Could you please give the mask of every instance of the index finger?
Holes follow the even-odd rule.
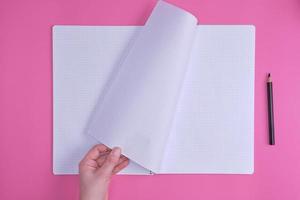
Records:
[[[96,145],[91,149],[90,149],[86,155],[85,154],[84,160],[97,160],[98,158],[101,154],[101,153],[106,152],[110,150],[109,148],[102,144],[98,144]]]

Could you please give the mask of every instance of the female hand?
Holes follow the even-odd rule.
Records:
[[[123,169],[129,164],[129,160],[125,156],[121,155],[121,149],[117,147],[113,148],[112,150],[102,144],[100,144],[95,146],[90,150],[79,164],[80,186],[80,200],[108,200],[108,191],[109,185],[112,175],[117,173]]]

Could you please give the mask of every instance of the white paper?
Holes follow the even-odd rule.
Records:
[[[85,154],[92,146],[98,142],[86,134],[86,125],[100,95],[104,89],[109,78],[121,56],[138,30],[133,27],[114,27],[68,26],[55,26],[53,29],[53,170],[54,174],[73,174],[78,173],[78,164]],[[149,174],[149,171],[132,162],[122,173],[129,174]]]
[[[167,3],[160,1],[156,6],[146,24],[141,30],[134,40],[132,45],[128,50],[128,52],[124,52],[125,56],[116,70],[115,74],[103,95],[99,100],[91,119],[88,129],[88,133],[98,140],[110,147],[118,146],[122,148],[124,155],[146,168],[154,172],[159,172],[164,150],[166,145],[166,141],[170,132],[171,126],[181,87],[187,67],[187,63],[192,47],[192,43],[194,39],[197,22],[196,18],[189,13]]]
[[[188,70],[177,109],[176,118],[168,142],[162,167],[159,173],[212,173],[222,174],[226,173],[241,174],[251,174],[254,170],[254,62],[255,36],[255,30],[253,26],[215,26],[208,25],[197,27],[197,35]]]

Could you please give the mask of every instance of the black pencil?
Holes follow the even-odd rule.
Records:
[[[269,144],[271,145],[275,145],[275,138],[274,121],[273,104],[273,93],[272,82],[271,75],[269,72],[267,80],[267,89],[268,107],[268,117],[269,135]]]

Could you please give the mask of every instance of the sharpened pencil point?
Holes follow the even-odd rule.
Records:
[[[271,75],[272,74],[268,73],[267,82],[272,82]]]

